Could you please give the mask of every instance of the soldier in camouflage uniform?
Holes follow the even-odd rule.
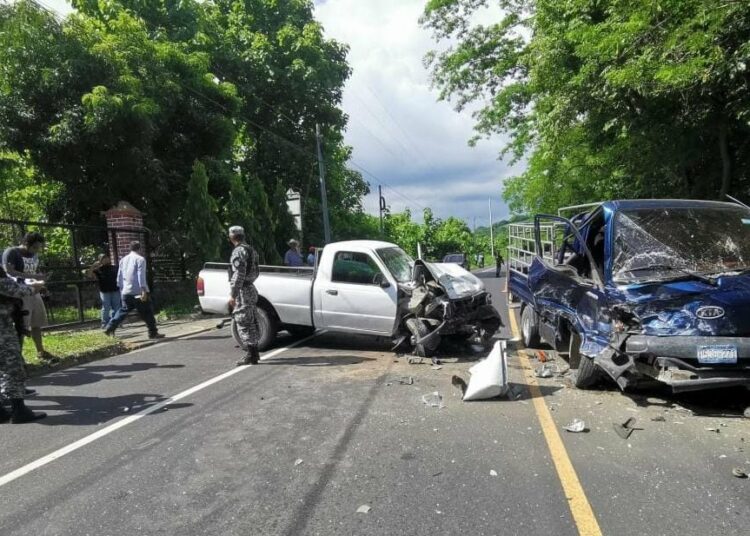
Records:
[[[258,345],[259,341],[259,329],[256,311],[256,306],[258,299],[257,291],[253,283],[259,275],[258,254],[245,240],[245,233],[242,227],[234,226],[229,229],[229,239],[235,247],[230,258],[230,262],[232,275],[230,283],[231,291],[230,305],[233,310],[233,316],[246,356],[237,362],[238,366],[259,363]]]
[[[16,424],[29,422],[46,417],[45,413],[32,411],[24,404],[25,384],[25,375],[24,364],[19,339],[12,316],[15,305],[18,300],[36,293],[43,288],[43,283],[37,283],[32,286],[21,284],[6,275],[5,271],[0,267],[0,393],[3,399],[11,399],[12,413],[8,413],[0,402],[0,422],[6,422],[10,419],[12,423]]]

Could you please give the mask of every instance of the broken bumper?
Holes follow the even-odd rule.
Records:
[[[690,391],[735,386],[750,386],[750,337],[672,336],[664,337],[640,335],[633,335],[626,340],[625,353],[634,358],[634,363],[638,371],[670,386],[674,392]],[[731,346],[737,349],[737,363],[725,364],[707,364],[698,362],[698,348],[704,346]]]

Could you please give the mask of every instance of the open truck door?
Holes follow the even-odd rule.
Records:
[[[587,237],[591,239],[590,233],[600,233],[603,229],[585,228],[583,233],[570,219],[559,216],[541,214],[534,218],[534,234],[536,253],[529,268],[528,285],[532,293],[538,331],[542,339],[560,352],[569,354],[571,368],[578,369],[582,354],[590,356],[598,354],[607,344],[609,321],[606,315],[606,298],[601,270],[602,259],[594,259]],[[593,363],[585,363],[593,370]],[[591,220],[583,221],[584,227]]]

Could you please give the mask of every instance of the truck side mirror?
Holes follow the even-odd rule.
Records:
[[[386,288],[390,287],[390,283],[389,282],[384,276],[382,273],[378,273],[374,275],[373,279],[373,283],[376,285],[380,286],[382,288]]]

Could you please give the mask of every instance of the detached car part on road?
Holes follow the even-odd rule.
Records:
[[[742,385],[750,387],[750,208],[732,203],[685,200],[629,200],[598,203],[571,219],[552,215],[537,215],[532,223],[510,225],[509,290],[513,299],[521,301],[521,324],[524,343],[531,348],[543,341],[568,357],[577,387],[588,388],[605,372],[622,390],[645,379],[663,382],[676,392]]]
[[[262,266],[255,284],[259,294],[258,311],[261,350],[270,347],[279,330],[285,329],[296,335],[311,334],[317,328],[335,332],[356,333],[391,337],[396,343],[396,347],[410,346],[417,355],[428,358],[434,354],[444,336],[453,335],[487,344],[502,323],[480,279],[457,265],[430,263],[412,259],[395,244],[376,241],[350,241],[329,244],[315,257],[321,260],[315,268],[294,268]],[[197,286],[201,307],[204,312],[225,315],[229,314],[229,268],[227,264],[207,263],[199,275]]]

